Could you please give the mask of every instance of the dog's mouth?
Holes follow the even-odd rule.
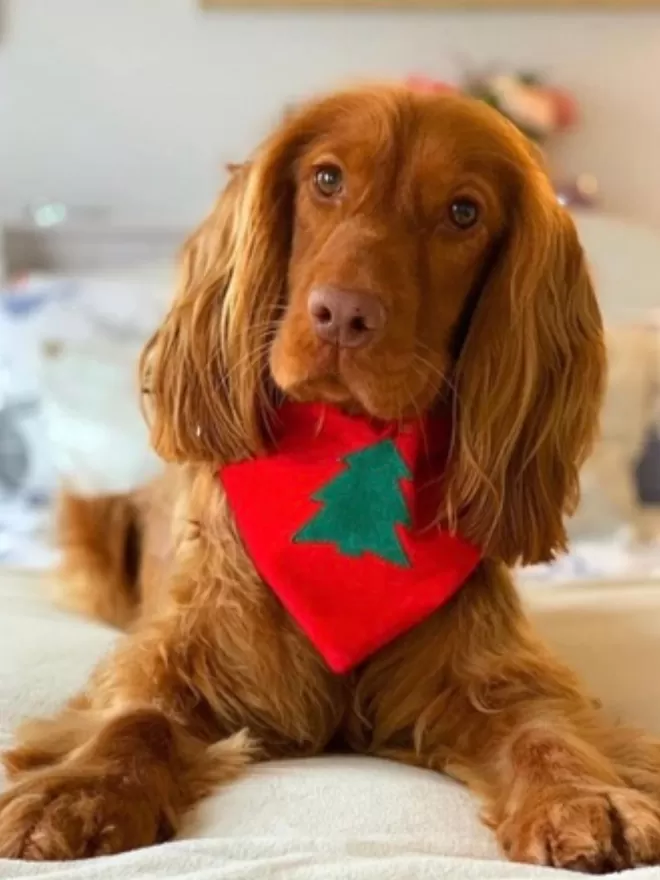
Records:
[[[362,408],[356,396],[338,377],[326,377],[324,378],[304,381],[294,387],[287,393],[288,397],[301,402],[322,402],[355,409]]]
[[[341,354],[338,349],[329,347],[317,353],[307,365],[302,358],[291,364],[286,376],[278,376],[276,370],[274,377],[276,384],[289,398],[302,402],[321,402],[347,406],[358,405],[359,397],[352,381],[346,376],[342,366]]]
[[[359,363],[351,353],[330,349],[309,358],[299,357],[289,360],[285,370],[281,363],[271,362],[271,373],[276,386],[287,398],[300,402],[318,402],[331,404],[378,419],[386,421],[419,416],[430,408],[438,395],[437,374],[424,376],[420,368],[411,369],[407,363],[399,369],[385,370],[376,363]]]

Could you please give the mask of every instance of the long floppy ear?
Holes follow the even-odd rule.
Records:
[[[456,423],[453,455],[449,472],[448,501],[461,533],[481,546],[486,554],[511,564],[545,561],[567,545],[563,517],[573,511],[579,499],[579,471],[594,442],[605,379],[605,356],[601,316],[572,219],[559,205],[542,170],[528,174],[520,194],[517,219],[480,294],[458,362],[455,379],[456,399]]]
[[[267,351],[275,318],[284,299],[292,221],[292,183],[290,175],[289,139],[283,135],[271,139],[249,164],[232,168],[232,177],[214,208],[183,248],[177,293],[171,310],[144,350],[140,370],[153,446],[160,456],[169,461],[222,463],[251,455],[263,447],[266,412],[270,403],[267,375]]]

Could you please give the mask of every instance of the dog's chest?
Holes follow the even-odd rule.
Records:
[[[315,754],[324,749],[334,736],[347,710],[350,683],[348,677],[338,676],[331,672],[316,649],[270,588],[260,578],[248,556],[241,549],[234,559],[241,578],[223,586],[223,598],[212,627],[215,646],[217,669],[224,685],[222,690],[231,693],[232,712],[241,715],[241,723],[262,739],[270,753],[275,756]]]

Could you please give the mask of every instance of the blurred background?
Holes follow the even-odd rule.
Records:
[[[46,566],[54,560],[48,534],[53,493],[63,479],[87,494],[126,491],[158,471],[136,405],[134,370],[136,353],[161,316],[171,294],[175,249],[223,184],[226,163],[242,161],[290,104],[309,94],[361,79],[398,79],[421,89],[459,89],[491,103],[539,143],[546,154],[559,198],[574,214],[596,279],[607,324],[611,370],[602,441],[583,474],[584,500],[573,527],[573,551],[565,561],[529,573],[540,581],[660,574],[660,161],[660,1],[516,0],[515,9],[497,2],[411,0],[222,2],[185,0],[0,0],[0,564]]]

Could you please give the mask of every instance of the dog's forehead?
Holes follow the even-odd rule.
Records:
[[[446,169],[448,165],[493,171],[504,166],[514,167],[524,156],[525,151],[517,133],[499,114],[481,102],[458,96],[427,96],[405,91],[392,94],[352,94],[343,100],[336,100],[323,106],[309,148],[315,154],[329,153],[355,167],[366,163],[371,167],[379,161],[388,163],[394,160],[401,170],[405,165],[414,176],[426,174],[441,166]]]
[[[473,147],[510,153],[518,148],[517,137],[512,127],[495,111],[481,102],[463,97],[442,96],[428,101],[421,101],[413,106],[408,127],[411,137],[417,142],[421,141],[432,146],[439,146],[443,144],[464,150]]]
[[[529,152],[518,133],[500,118],[496,112],[474,100],[450,97],[419,104],[408,127],[407,150],[403,150],[410,173],[420,175],[453,169],[459,171],[480,173],[483,177],[503,181],[512,175],[516,176],[529,161]]]

